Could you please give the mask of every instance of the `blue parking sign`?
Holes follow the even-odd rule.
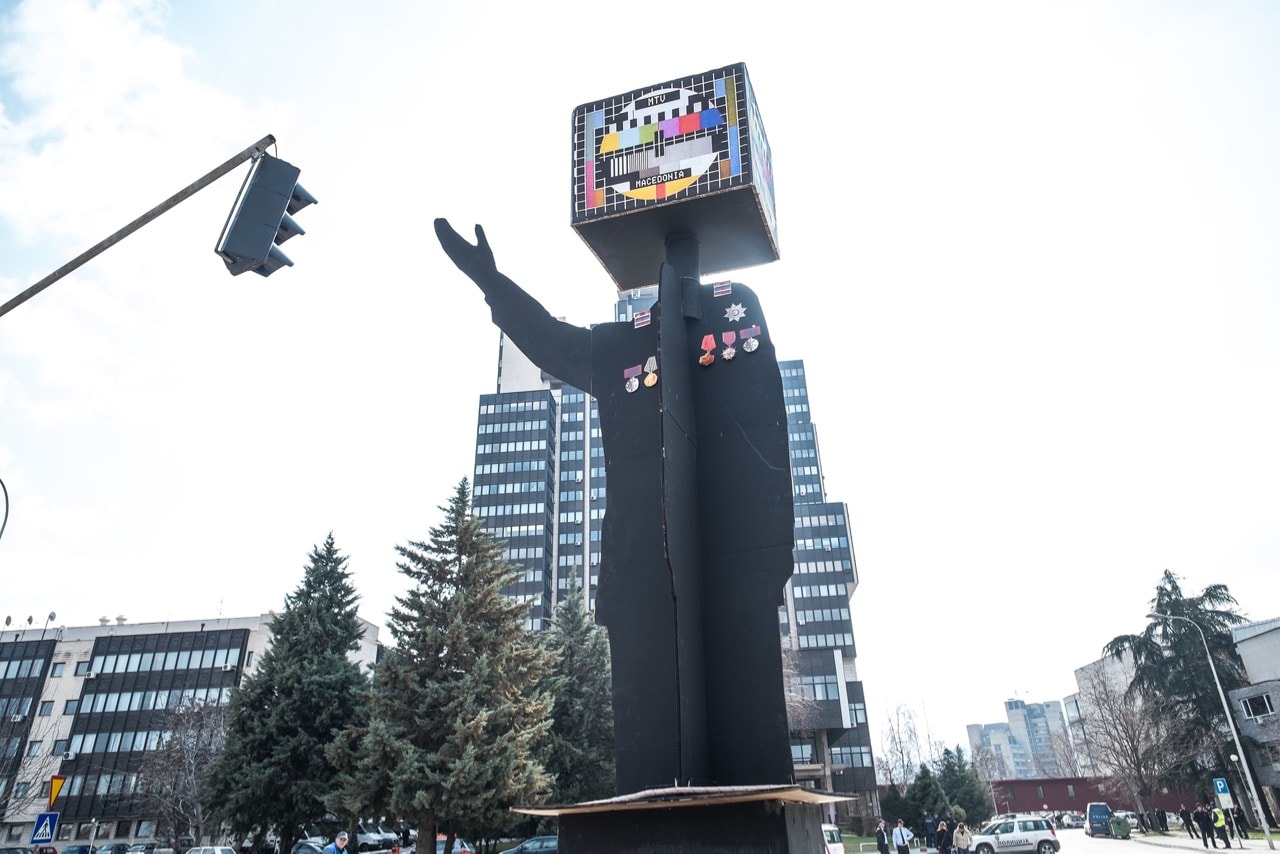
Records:
[[[1214,778],[1213,781],[1216,794],[1228,794],[1228,786],[1226,778]]]
[[[38,814],[34,823],[30,841],[30,845],[51,844],[54,840],[59,817],[59,812],[46,812]]]

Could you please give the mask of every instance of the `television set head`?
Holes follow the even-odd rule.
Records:
[[[693,234],[699,241],[701,271],[711,273],[771,262],[779,258],[770,150],[744,63],[736,64],[650,86],[578,106],[573,113],[572,225],[622,291],[655,283],[664,258],[666,238],[675,234]]]

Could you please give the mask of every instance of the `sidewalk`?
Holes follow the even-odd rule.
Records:
[[[1136,830],[1132,831],[1130,839],[1145,845],[1200,851],[1214,851],[1212,844],[1206,847],[1198,837],[1194,839],[1189,836],[1185,830],[1171,828],[1167,834],[1155,832],[1145,834]],[[1246,839],[1231,839],[1231,850],[1267,849],[1266,839],[1261,829],[1252,829]],[[1225,852],[1219,839],[1217,850]]]

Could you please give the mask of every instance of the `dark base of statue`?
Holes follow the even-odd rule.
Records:
[[[826,850],[821,831],[828,805],[847,798],[793,786],[743,786],[739,787],[698,787],[655,789],[606,800],[560,807],[516,809],[521,813],[559,817],[559,854],[695,854],[821,854]]]

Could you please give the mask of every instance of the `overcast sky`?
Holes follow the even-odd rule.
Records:
[[[897,705],[909,706],[932,739],[961,744],[966,723],[1003,721],[1005,699],[1060,700],[1110,637],[1139,630],[1163,569],[1177,571],[1189,591],[1223,582],[1252,619],[1275,618],[1280,522],[1280,109],[1280,7],[1262,2],[884,3],[680,4],[678,11],[642,13],[635,4],[255,2],[42,1],[0,4],[0,302],[9,298],[269,132],[319,203],[296,216],[308,233],[284,247],[296,265],[267,278],[229,275],[212,250],[244,172],[225,178],[0,320],[0,473],[12,502],[0,549],[0,616],[78,626],[121,615],[134,622],[265,613],[298,584],[310,549],[332,531],[362,595],[361,615],[380,625],[401,585],[393,546],[424,537],[473,459],[476,397],[495,390],[497,334],[479,292],[439,252],[430,219],[484,224],[501,268],[557,314],[581,324],[609,320],[615,288],[569,225],[570,114],[577,104],[739,61],[747,63],[772,147],[782,261],[735,274],[761,295],[780,357],[805,360],[829,500],[847,502],[861,583],[852,601],[860,669],[876,734]]]

